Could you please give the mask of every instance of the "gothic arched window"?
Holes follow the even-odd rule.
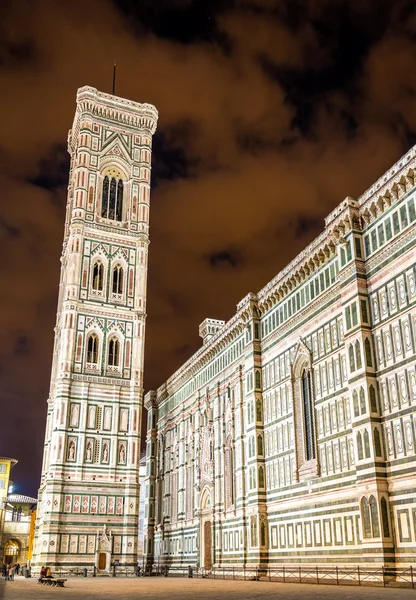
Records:
[[[107,219],[120,221],[122,220],[123,202],[123,180],[112,177],[105,176],[103,181],[102,194],[102,205],[101,216]]]
[[[358,394],[356,390],[354,390],[353,393],[353,405],[354,417],[358,417],[360,413],[359,409],[358,398]]]
[[[257,451],[258,455],[263,455],[263,440],[261,435],[258,435],[257,438]]]
[[[120,344],[118,340],[114,338],[112,338],[109,343],[108,356],[108,365],[111,366],[118,366],[119,364]]]
[[[97,364],[98,362],[98,338],[96,334],[92,334],[88,337],[87,346],[87,361],[88,363]]]
[[[373,385],[370,385],[370,401],[371,411],[375,413],[377,412],[377,406],[376,393],[375,389]]]
[[[105,176],[103,181],[102,194],[102,209],[101,216],[107,218],[108,212],[108,198],[109,184],[109,180],[108,176]]]
[[[374,428],[374,443],[375,453],[377,457],[382,457],[381,441],[380,434],[378,428]]]
[[[361,352],[360,342],[357,340],[355,343],[356,364],[357,368],[357,369],[361,369],[362,365]]]
[[[112,290],[114,294],[122,294],[123,292],[123,270],[121,266],[117,265],[113,270]]]
[[[233,453],[231,439],[228,439],[226,444],[225,453],[225,506],[228,510],[234,503],[234,476]]]
[[[316,457],[315,444],[314,419],[313,414],[312,382],[311,381],[311,372],[305,369],[302,374],[302,390],[303,412],[304,421],[305,443],[305,457],[306,461],[312,460]]]
[[[352,344],[350,344],[349,349],[349,354],[350,372],[356,371],[355,370],[355,366],[354,349]]]
[[[367,430],[365,430],[363,438],[364,440],[364,450],[365,456],[366,458],[370,458],[370,452],[369,435]]]
[[[366,338],[365,341],[365,349],[366,363],[367,367],[372,367],[372,363],[371,346],[370,342],[368,338]]]
[[[371,517],[372,531],[372,536],[374,537],[378,537],[380,536],[380,532],[378,512],[377,502],[374,496],[371,496],[369,500],[370,513]]]
[[[364,390],[362,386],[360,389],[359,395],[360,393],[360,406],[361,414],[365,414],[366,412],[366,404]]]
[[[262,410],[261,401],[262,400],[258,399],[256,401],[256,419],[257,421],[261,421],[262,419]]]
[[[94,264],[93,271],[93,279],[92,286],[94,290],[97,290],[102,291],[103,287],[103,266],[101,262],[97,262]]]
[[[264,489],[265,485],[264,473],[264,469],[261,465],[258,470],[258,474],[259,486],[260,489]]]
[[[357,441],[357,448],[358,458],[359,460],[363,460],[364,456],[363,455],[363,450],[362,437],[360,432],[358,432],[357,435],[356,439]]]
[[[123,182],[120,178],[117,185],[117,193],[116,214],[116,220],[121,222],[122,218],[123,196]]]
[[[384,537],[390,537],[388,515],[387,503],[384,497],[382,497],[381,502],[381,512],[383,528],[383,533]]]
[[[363,497],[361,501],[362,524],[363,526],[363,534],[364,538],[371,538],[372,536],[371,520],[370,515],[370,511],[368,501],[366,497]]]

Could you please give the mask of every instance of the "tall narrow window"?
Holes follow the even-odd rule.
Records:
[[[363,528],[363,534],[364,538],[372,538],[372,532],[370,514],[370,510],[367,498],[363,497],[361,501],[362,522]]]
[[[365,341],[365,348],[366,364],[368,367],[372,367],[372,362],[371,347],[370,342],[368,338],[366,338]]]
[[[103,266],[100,262],[96,262],[93,269],[93,289],[96,290],[102,291],[103,287]]]
[[[360,432],[358,432],[357,435],[357,448],[358,458],[359,460],[363,460],[364,456],[363,455],[363,450],[362,437]]]
[[[366,406],[365,395],[363,387],[360,387],[360,393],[359,391],[360,397],[360,406],[361,414],[365,414],[366,412]]]
[[[256,404],[256,419],[257,421],[261,421],[262,419],[262,411],[261,400],[259,399],[257,399]]]
[[[107,218],[108,214],[108,200],[109,184],[109,180],[108,176],[105,176],[103,181],[102,196],[102,209],[101,216]]]
[[[358,394],[356,390],[354,390],[353,393],[353,405],[354,417],[358,417],[360,414],[359,406],[358,401]]]
[[[349,354],[350,372],[356,371],[355,370],[355,366],[354,349],[352,344],[350,344],[349,349]]]
[[[88,337],[87,348],[87,361],[88,363],[97,364],[98,362],[98,338],[96,334],[92,334]]]
[[[258,435],[257,438],[257,451],[258,455],[263,455],[263,440],[261,435]]]
[[[315,450],[314,420],[313,415],[313,401],[312,396],[311,373],[310,371],[305,369],[302,374],[302,385],[303,407],[305,442],[305,457],[307,461],[314,459],[316,455]]]
[[[122,294],[123,292],[123,270],[121,266],[117,265],[113,270],[113,275],[112,290],[114,294]]]
[[[115,178],[111,178],[110,185],[109,197],[108,208],[108,214],[107,218],[114,220],[115,219],[116,209],[116,201],[117,183]]]
[[[123,194],[123,182],[121,179],[118,181],[117,188],[117,197],[116,214],[116,218],[117,222],[122,220],[122,216]]]
[[[363,438],[364,438],[364,453],[366,458],[370,458],[370,450],[369,439],[369,435],[367,430],[365,430]]]
[[[380,536],[380,532],[378,512],[377,502],[374,496],[371,496],[369,500],[369,504],[371,517],[372,531],[372,536],[374,537],[378,537]]]
[[[265,485],[264,476],[264,469],[261,465],[258,470],[258,475],[259,487],[260,489],[264,489]]]
[[[225,453],[225,504],[227,510],[234,504],[234,480],[233,453],[231,445],[231,439],[229,439],[226,446]]]
[[[108,219],[120,221],[122,220],[123,206],[123,180],[112,177],[105,176],[103,181],[102,196],[102,205],[101,216]]]
[[[257,518],[255,515],[251,515],[253,516],[250,516],[250,528],[251,546],[256,548],[257,544]]]
[[[370,385],[370,401],[371,411],[375,413],[377,412],[377,407],[376,394],[375,389],[373,385]]]
[[[357,340],[355,343],[356,363],[357,369],[361,369],[362,365],[361,352],[360,342]]]
[[[387,504],[385,499],[386,498],[382,497],[381,502],[381,512],[383,529],[383,533],[384,537],[390,537],[389,527],[388,516]]]
[[[119,351],[120,345],[118,340],[114,338],[112,339],[111,339],[109,343],[108,360],[108,365],[111,366],[118,366],[119,364]]]
[[[379,431],[376,427],[374,430],[374,443],[375,453],[377,457],[382,457],[381,440]]]

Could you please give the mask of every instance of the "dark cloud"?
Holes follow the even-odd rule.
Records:
[[[2,218],[0,218],[0,236],[2,237],[11,238],[15,238],[20,236],[20,232],[18,227],[14,225],[9,224]]]
[[[69,153],[68,155],[66,144],[62,143],[58,143],[49,148],[45,156],[38,161],[37,168],[37,174],[30,179],[31,183],[47,190],[53,190],[58,187],[66,186],[68,182],[69,164],[70,166]]]
[[[194,134],[196,125],[188,121],[184,121],[172,125],[156,133],[153,140],[153,150],[154,158],[152,168],[152,183],[153,189],[164,180],[174,181],[175,179],[192,177],[199,163],[197,157],[190,155],[187,151],[191,139]]]
[[[213,253],[208,257],[209,263],[214,269],[223,268],[228,268],[230,267],[235,268],[242,264],[242,257],[240,252],[236,250],[232,249],[225,249]]]
[[[4,3],[0,35],[0,105],[3,119],[0,155],[0,231],[8,259],[0,262],[0,316],[0,365],[3,407],[12,407],[21,421],[17,427],[6,419],[0,422],[0,452],[20,459],[13,476],[22,492],[34,494],[38,485],[48,391],[58,288],[68,166],[65,144],[74,113],[77,87],[87,84],[111,92],[113,58],[117,59],[117,93],[133,100],[155,103],[161,118],[154,141],[153,186],[151,206],[145,373],[145,389],[157,387],[201,345],[197,327],[207,317],[227,319],[234,315],[236,303],[249,291],[258,291],[321,231],[324,217],[347,195],[358,196],[414,143],[416,128],[416,77],[413,63],[416,50],[416,8],[411,1],[364,0],[356,3],[345,0],[230,0],[205,2],[198,0],[59,2],[52,0],[15,0]]]
[[[199,0],[160,0],[156,3],[152,0],[142,0],[138,2],[134,0],[114,0],[114,5],[126,18],[129,24],[137,34],[151,33],[159,38],[188,45],[201,42],[216,43],[226,51],[230,50],[231,40],[218,27],[216,19],[217,15],[228,9],[232,3],[227,0],[211,0],[207,2]]]
[[[31,342],[26,336],[22,334],[16,339],[14,349],[14,355],[17,356],[26,355],[30,353],[31,346]]]

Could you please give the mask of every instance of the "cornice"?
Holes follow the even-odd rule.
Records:
[[[249,293],[237,304],[237,313],[218,332],[171,376],[157,391],[157,405],[192,377],[234,338],[243,331],[250,318],[259,318],[284,298],[305,282],[312,274],[337,255],[337,246],[345,244],[345,235],[353,231],[361,234],[363,228],[376,219],[415,186],[416,154],[416,145],[357,199],[348,197],[326,217],[324,231],[314,240],[263,288],[257,294]],[[281,333],[290,328],[297,322],[294,316],[278,329]],[[334,298],[340,293],[332,286],[324,296]],[[312,310],[322,302],[322,295],[308,306]],[[369,265],[362,268],[364,274]]]
[[[79,123],[83,115],[90,115],[95,118],[100,118],[136,130],[147,130],[151,136],[156,132],[158,117],[158,111],[153,105],[145,103],[140,103],[102,92],[90,86],[85,86],[78,89],[77,94],[77,108],[72,129],[69,134],[68,143],[70,148],[75,149],[76,139],[79,129]]]

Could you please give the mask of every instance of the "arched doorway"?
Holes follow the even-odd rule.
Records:
[[[201,525],[200,536],[201,541],[200,548],[200,566],[208,570],[212,568],[212,509],[211,494],[209,490],[205,489],[202,494],[200,506],[201,508],[201,516],[200,527]]]
[[[16,540],[10,539],[5,543],[3,557],[3,562],[6,564],[16,564],[20,550],[19,544]]]

